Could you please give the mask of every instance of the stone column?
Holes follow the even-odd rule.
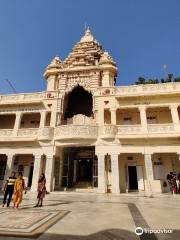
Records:
[[[146,171],[147,185],[146,193],[151,197],[153,195],[153,191],[152,184],[154,178],[153,175],[153,168],[152,159],[152,155],[150,154],[146,154],[144,155],[145,167]]]
[[[7,158],[6,170],[5,171],[4,180],[6,180],[9,176],[13,170],[14,161],[15,155],[11,154],[6,154]]]
[[[118,154],[111,154],[111,162],[112,178],[112,193],[120,193],[119,175],[119,165]]]
[[[105,182],[105,158],[104,154],[99,154],[98,156],[97,154],[98,160],[98,192],[101,193],[105,193],[106,189]]]
[[[40,155],[35,155],[34,158],[34,162],[33,175],[31,189],[32,192],[37,192],[38,185],[38,181],[41,173],[40,170],[41,172],[42,160],[42,156]]]
[[[53,185],[54,169],[55,159],[53,155],[48,155],[50,156],[46,156],[46,168],[45,172],[46,180],[46,187],[48,192],[52,191],[54,186]]]
[[[143,129],[143,131],[147,131],[147,122],[146,111],[146,107],[144,106],[140,106],[139,108],[141,121],[141,125]]]
[[[46,120],[46,116],[47,112],[46,111],[42,111],[41,113],[40,124],[40,128],[43,128],[45,125]]]
[[[17,136],[18,132],[18,131],[20,127],[21,122],[22,114],[21,112],[17,112],[16,115],[16,117],[14,127],[14,135]]]
[[[111,123],[112,125],[116,125],[116,109],[110,109],[111,115]]]
[[[179,120],[178,107],[177,105],[172,105],[169,107],[171,111],[171,115],[173,124],[176,124],[174,125],[179,124]]]

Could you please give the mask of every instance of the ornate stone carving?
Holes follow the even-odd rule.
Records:
[[[117,131],[117,126],[111,125],[107,125],[100,127],[100,131],[99,131],[101,136],[102,135],[109,137],[110,136],[114,137],[116,135]]]
[[[91,118],[93,117],[88,117],[84,115],[80,114],[76,114],[78,115],[74,115],[72,118],[68,118],[67,121],[68,126],[69,124],[78,125],[95,125],[95,119]]]
[[[83,137],[90,138],[96,138],[98,133],[97,131],[97,127],[95,126],[84,126],[66,125],[62,125],[64,126],[57,127],[55,130],[55,137],[62,138],[75,138],[73,137],[81,138],[85,138]]]
[[[27,128],[25,129],[19,129],[18,132],[18,136],[26,136],[24,137],[30,136],[31,137],[38,136],[38,129],[28,128],[30,129]]]
[[[0,129],[0,136],[12,136],[13,134],[13,130],[9,129]]]
[[[135,126],[131,125],[127,126],[129,125],[125,126],[118,126],[118,134],[136,134],[141,132],[142,130],[142,129],[141,125],[133,125]]]
[[[148,124],[147,128],[148,130],[148,132],[155,133],[166,133],[174,131],[174,125],[172,124]]]

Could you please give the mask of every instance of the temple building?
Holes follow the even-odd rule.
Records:
[[[108,52],[103,51],[102,47],[95,39],[88,28],[84,35],[75,46],[67,58],[63,62],[59,57],[55,57],[45,70],[44,77],[47,82],[47,90],[42,92],[0,95],[0,187],[11,171],[22,172],[28,188],[32,191],[36,191],[39,177],[42,172],[46,174],[47,191],[78,191],[116,194],[136,191],[149,194],[163,193],[170,191],[165,183],[167,174],[171,172],[180,173],[180,83],[172,82],[168,83],[124,86],[116,86],[117,67],[115,62]]]

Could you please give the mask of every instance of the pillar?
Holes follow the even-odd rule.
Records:
[[[118,154],[111,154],[111,162],[112,178],[112,193],[120,193],[120,189],[119,176],[119,163]]]
[[[153,194],[153,192],[152,183],[154,178],[153,175],[153,168],[152,159],[152,155],[150,154],[146,154],[144,155],[145,167],[146,171],[147,185],[146,193],[150,196],[154,195]]]
[[[17,136],[18,132],[18,131],[20,127],[21,122],[22,114],[21,112],[17,112],[16,115],[16,117],[14,127],[14,135]]]
[[[45,171],[46,181],[46,187],[48,192],[52,191],[54,186],[53,185],[54,169],[55,159],[53,155],[48,155],[50,156],[46,156],[46,167]]]
[[[178,124],[179,123],[179,119],[178,108],[177,110],[178,106],[176,105],[172,105],[169,107],[171,111],[171,115],[173,124]]]
[[[144,106],[140,106],[142,107],[139,107],[141,122],[141,125],[144,131],[147,131],[147,122],[146,111],[146,107]]]
[[[5,171],[4,180],[6,180],[10,175],[13,170],[14,162],[15,155],[11,154],[6,154],[7,158],[6,170]]]
[[[35,155],[34,158],[34,162],[33,175],[31,189],[32,192],[37,192],[38,185],[38,181],[41,173],[40,170],[41,172],[42,160],[42,156],[40,155]]]
[[[105,161],[104,154],[99,154],[98,156],[97,154],[98,160],[98,192],[101,193],[105,193],[106,189],[105,182]]]
[[[111,123],[112,125],[116,125],[116,109],[110,109],[111,115]]]
[[[46,116],[47,112],[46,111],[42,111],[41,113],[40,124],[40,128],[43,128],[45,125],[46,120]]]

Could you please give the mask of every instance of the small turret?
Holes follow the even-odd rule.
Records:
[[[57,76],[59,72],[60,71],[58,70],[63,68],[63,64],[61,60],[57,55],[56,57],[54,57],[50,64],[47,67],[44,73],[44,77],[47,81],[47,89],[48,91],[52,91],[56,89],[56,82]]]
[[[117,69],[116,64],[113,59],[109,54],[108,52],[104,52],[100,59],[99,64],[100,68],[101,66],[102,72],[102,86],[106,87],[110,86],[114,86],[115,82],[115,78],[117,75]]]

